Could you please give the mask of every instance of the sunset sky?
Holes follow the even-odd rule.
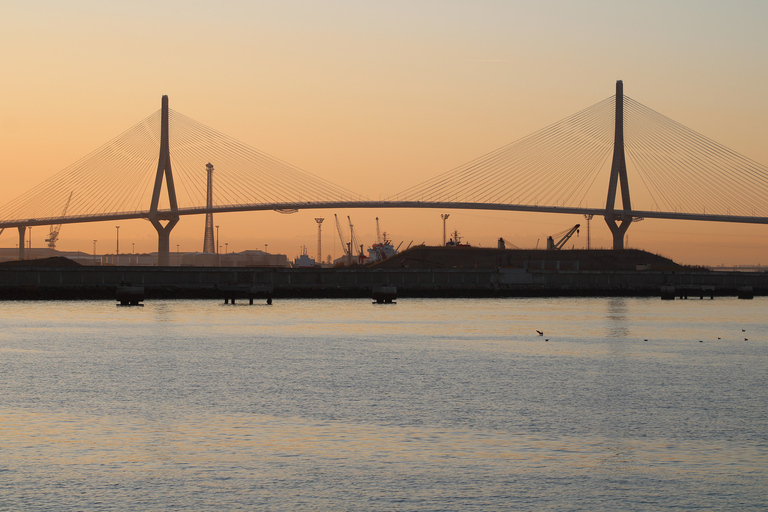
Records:
[[[273,156],[372,199],[387,197],[522,137],[613,95],[616,80],[622,78],[626,95],[753,160],[768,165],[768,29],[768,3],[761,0],[713,1],[401,1],[133,1],[129,2],[4,0],[0,5],[0,59],[3,69],[0,121],[4,175],[0,204],[5,204],[158,110],[162,94],[168,95],[172,109]],[[265,248],[295,258],[303,244],[314,257],[317,228],[314,217],[323,216],[323,254],[342,255],[332,216],[351,216],[360,237],[368,245],[374,242],[376,216],[395,242],[438,244],[442,241],[441,213],[451,213],[447,226],[473,245],[494,246],[500,236],[521,247],[543,246],[547,236],[586,221],[581,216],[467,211],[330,210],[304,211],[289,216],[271,212],[217,214],[221,243],[231,251]],[[629,228],[628,244],[690,264],[768,264],[768,226],[656,220],[648,219]],[[115,252],[115,222],[63,226],[57,249],[91,252],[94,238],[99,252]],[[120,252],[157,250],[156,234],[148,221],[120,221]],[[184,217],[171,234],[172,249],[202,251],[204,217]],[[595,218],[591,226],[593,247],[609,247],[612,240],[603,220]],[[0,234],[0,247],[14,247],[19,238],[15,229]],[[33,247],[43,247],[48,228],[32,228]],[[584,230],[570,245],[583,249],[587,243]]]

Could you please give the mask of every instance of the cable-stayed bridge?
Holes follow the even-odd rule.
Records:
[[[161,109],[0,209],[0,229],[16,227],[19,231],[19,259],[23,259],[25,228],[33,226],[142,218],[150,221],[158,233],[158,265],[167,265],[170,251],[170,232],[183,215],[207,214],[206,230],[212,229],[211,214],[220,212],[338,208],[429,208],[499,210],[603,216],[613,235],[613,249],[622,249],[626,232],[632,222],[648,218],[768,224],[768,168],[668,118],[623,94],[623,82],[617,81],[616,94],[528,136],[382,200],[374,201],[266,154],[170,109],[164,95]]]

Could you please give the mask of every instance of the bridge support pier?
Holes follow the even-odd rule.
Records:
[[[606,215],[605,220],[613,236],[613,250],[624,250],[624,237],[629,227],[632,222],[632,218],[626,219],[622,219],[619,225],[615,219]]]
[[[170,266],[170,233],[173,228],[178,222],[180,218],[177,217],[168,221],[164,227],[159,220],[155,218],[151,218],[150,221],[155,228],[158,234],[158,257],[157,266]]]
[[[26,226],[18,226],[19,235],[19,239],[18,250],[19,248],[18,256],[18,260],[21,261],[25,259],[25,244]]]

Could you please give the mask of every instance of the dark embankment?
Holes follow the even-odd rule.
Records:
[[[79,263],[64,257],[52,257],[48,258],[29,260],[0,262],[0,268],[8,267],[15,268],[60,268],[83,267]]]
[[[680,265],[667,258],[641,250],[629,249],[620,251],[606,250],[516,250],[489,248],[478,248],[465,246],[449,247],[434,247],[418,246],[409,249],[387,260],[374,264],[374,268],[475,268],[479,269],[518,268],[535,270],[548,269],[589,271],[632,271],[640,269],[647,270],[672,271],[692,270],[692,268]]]
[[[80,266],[75,263],[60,259],[26,261],[0,265],[0,300],[97,299],[115,299],[117,288],[122,285],[141,287],[144,298],[204,298],[231,299],[371,297],[375,287],[396,287],[397,297],[488,297],[543,296],[660,296],[663,290],[668,294],[683,296],[737,295],[746,290],[755,295],[768,295],[768,272],[722,272],[682,266],[666,258],[639,250],[613,251],[596,250],[534,251],[475,248],[417,247],[371,267],[293,269],[289,268],[147,267],[130,266],[116,267]]]

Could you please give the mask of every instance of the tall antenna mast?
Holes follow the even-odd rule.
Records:
[[[210,163],[206,164],[207,178],[207,197],[206,206],[209,210],[206,214],[203,252],[208,253],[216,253],[213,227],[214,229],[213,218],[213,214],[210,210],[213,202],[212,197],[212,177],[214,166]]]
[[[321,228],[324,218],[314,218],[318,225],[317,244],[317,253],[316,260],[318,264],[322,262],[322,247]]]

